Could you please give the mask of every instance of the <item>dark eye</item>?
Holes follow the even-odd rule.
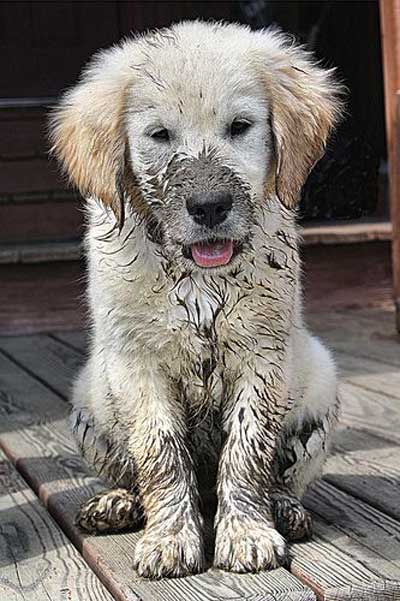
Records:
[[[229,131],[231,137],[237,137],[242,135],[246,133],[250,127],[251,127],[252,123],[246,120],[240,119],[236,119],[231,123]]]
[[[168,142],[170,139],[170,135],[168,130],[164,128],[152,132],[154,133],[151,134],[151,138],[157,141],[164,142]]]

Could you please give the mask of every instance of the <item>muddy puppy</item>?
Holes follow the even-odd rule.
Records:
[[[87,219],[88,293],[92,322],[89,357],[74,387],[72,427],[85,460],[113,489],[91,500],[81,508],[77,523],[91,532],[114,531],[133,526],[144,516],[145,532],[135,548],[134,565],[140,575],[152,578],[187,575],[204,569],[203,521],[199,495],[205,481],[215,484],[217,499],[214,566],[237,573],[274,568],[285,561],[286,541],[308,536],[312,523],[300,500],[307,485],[320,475],[338,413],[335,367],[327,350],[303,326],[296,207],[301,187],[314,164],[323,154],[328,134],[341,113],[340,89],[330,72],[317,66],[309,55],[282,34],[273,30],[256,31],[234,24],[183,22],[170,28],[129,39],[94,56],[77,85],[64,95],[52,121],[53,150],[86,200]]]

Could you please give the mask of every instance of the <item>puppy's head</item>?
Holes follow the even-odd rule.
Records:
[[[242,26],[186,22],[147,36],[131,40],[98,55],[89,65],[77,86],[65,95],[53,118],[52,126],[53,148],[72,180],[85,196],[93,196],[112,207],[121,224],[126,200],[143,220],[149,236],[169,259],[190,268],[215,270],[231,266],[242,252],[250,252],[256,221],[272,193],[287,207],[294,207],[308,173],[323,153],[328,135],[340,113],[339,90],[330,73],[316,66],[302,49],[290,44],[282,34],[272,31],[253,32]]]

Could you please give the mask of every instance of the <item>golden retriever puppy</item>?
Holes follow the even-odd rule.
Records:
[[[341,110],[340,91],[330,72],[317,66],[309,55],[280,33],[272,30],[256,31],[235,24],[184,22],[170,28],[129,39],[93,57],[77,85],[64,96],[52,120],[53,151],[86,199],[88,225],[86,243],[92,328],[89,358],[74,387],[72,424],[81,452],[96,473],[107,479],[114,489],[89,501],[81,510],[77,522],[90,532],[125,529],[144,517],[145,530],[135,549],[134,565],[140,575],[149,577],[182,576],[204,569],[203,521],[199,499],[207,481],[216,484],[215,567],[238,572],[272,569],[285,561],[286,541],[308,536],[312,522],[299,501],[307,485],[320,474],[338,412],[335,367],[327,350],[303,326],[298,243],[295,206],[307,174],[323,153],[327,137]]]

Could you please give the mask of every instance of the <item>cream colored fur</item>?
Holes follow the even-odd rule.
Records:
[[[146,530],[136,550],[135,567],[144,576],[183,575],[204,568],[203,530],[197,479],[218,467],[215,566],[236,571],[253,571],[273,567],[284,561],[285,543],[273,520],[273,491],[299,500],[307,484],[320,475],[338,410],[335,367],[327,350],[309,334],[303,323],[295,204],[307,174],[323,152],[329,132],[339,114],[338,89],[330,73],[315,65],[307,54],[274,30],[253,32],[241,26],[187,22],[142,38],[130,39],[98,55],[84,73],[80,83],[65,95],[53,119],[53,147],[70,177],[87,198],[88,227],[86,241],[92,331],[89,358],[75,385],[73,423],[81,450],[92,467],[115,484],[137,491],[146,519]],[[185,256],[181,248],[194,242],[197,234],[184,206],[189,186],[197,187],[186,166],[204,164],[213,178],[213,169],[228,170],[247,200],[247,208],[236,202],[226,226],[238,239],[246,241],[242,251],[226,267],[202,269]],[[237,139],[230,138],[226,128],[237,116],[251,120],[251,129]],[[172,132],[168,144],[157,142],[151,136],[160,127]],[[148,234],[152,218],[160,237]],[[289,452],[297,461],[285,465]]]

